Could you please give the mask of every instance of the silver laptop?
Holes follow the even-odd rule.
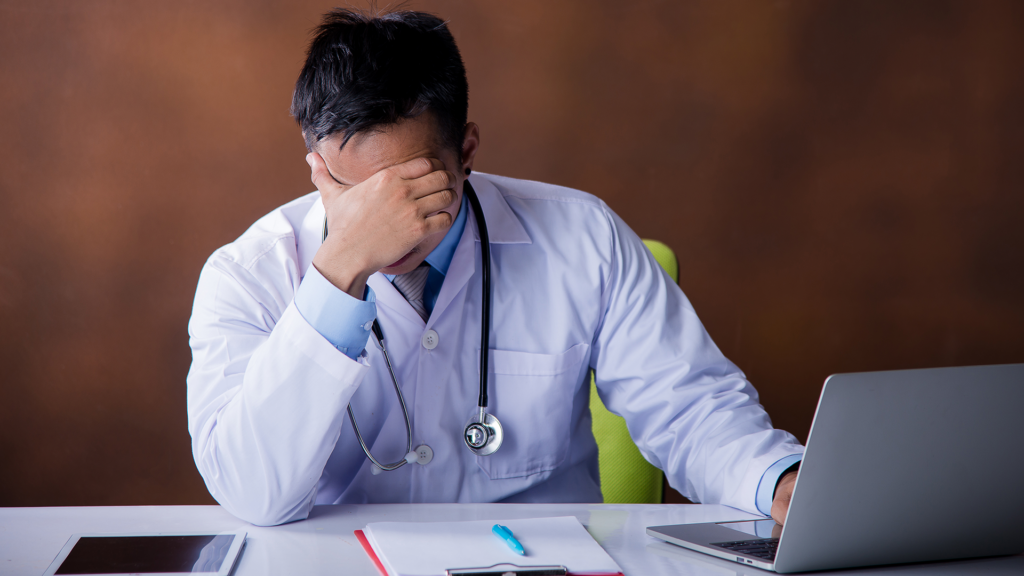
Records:
[[[785,526],[777,527],[773,520],[656,526],[646,528],[650,536],[734,562],[783,573],[1014,554],[1024,552],[1024,364],[840,374],[826,379],[810,432]]]

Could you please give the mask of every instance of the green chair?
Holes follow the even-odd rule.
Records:
[[[599,449],[599,465],[604,503],[661,503],[663,498],[663,472],[647,462],[631,439],[623,418],[608,411],[597,393],[592,371],[590,402],[593,432]],[[674,281],[678,283],[678,263],[673,251],[665,244],[652,240],[643,241],[658,262]]]

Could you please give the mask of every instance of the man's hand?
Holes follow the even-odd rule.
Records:
[[[365,284],[370,275],[402,259],[428,236],[447,230],[454,221],[450,213],[438,211],[451,205],[458,197],[454,190],[457,180],[438,159],[421,157],[381,170],[364,181],[350,186],[341,184],[333,178],[320,154],[313,152],[306,156],[311,168],[311,179],[320,192],[327,214],[329,236],[314,257],[313,264],[322,275],[340,289],[357,298],[362,299]]]
[[[771,509],[771,515],[778,525],[784,525],[792,497],[793,490],[797,477],[797,472],[793,471],[786,474],[780,479],[777,485]]]

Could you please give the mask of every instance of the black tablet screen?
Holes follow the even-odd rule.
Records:
[[[81,537],[55,574],[166,573],[217,573],[226,556],[234,536],[226,535]]]

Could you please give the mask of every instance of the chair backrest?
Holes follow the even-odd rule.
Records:
[[[594,377],[591,372],[590,410],[592,415],[593,431],[599,450],[599,463],[602,493],[605,503],[662,503],[663,494],[663,473],[645,460],[630,437],[624,419],[608,411],[597,393]],[[674,281],[678,284],[678,263],[674,252],[663,243],[652,240],[644,240],[645,244],[662,267]]]

